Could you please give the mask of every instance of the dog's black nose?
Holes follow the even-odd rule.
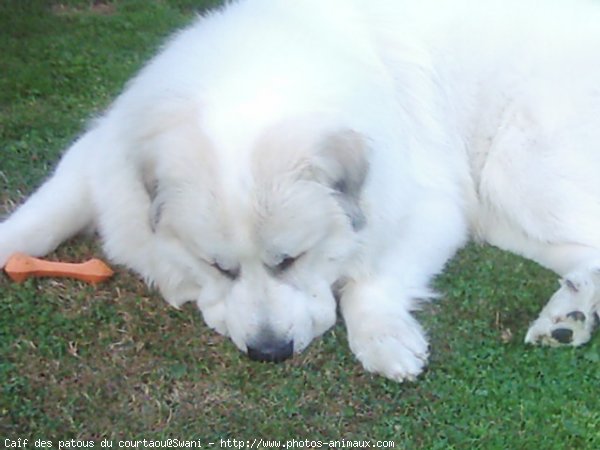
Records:
[[[252,346],[247,346],[247,353],[251,360],[266,362],[281,362],[289,358],[293,355],[293,339],[287,342],[283,342],[274,340],[273,341],[261,342],[260,345]]]

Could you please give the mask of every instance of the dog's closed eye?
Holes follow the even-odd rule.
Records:
[[[224,276],[229,279],[233,281],[237,279],[239,277],[240,273],[240,268],[238,267],[233,268],[229,269],[224,267],[217,262],[216,261],[211,264],[215,269],[216,269]]]
[[[301,253],[294,257],[284,254],[277,264],[270,266],[266,266],[273,274],[278,275],[283,273],[289,270],[305,253]]]
[[[297,257],[286,256],[274,267],[276,271],[281,272],[283,272],[290,268],[296,261]]]

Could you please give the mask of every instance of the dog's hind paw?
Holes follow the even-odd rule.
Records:
[[[559,346],[563,345],[578,346],[584,344],[589,341],[594,330],[600,320],[597,313],[586,313],[576,310],[568,313],[562,316],[551,316],[541,315],[530,327],[525,338],[525,342],[531,344],[538,344],[552,346]]]
[[[584,344],[589,341],[599,321],[598,315],[597,292],[596,281],[592,273],[584,271],[573,273],[560,282],[561,286],[541,312],[539,316],[531,325],[525,337],[525,342],[531,344],[538,344],[552,346],[559,346],[563,345],[578,346]]]

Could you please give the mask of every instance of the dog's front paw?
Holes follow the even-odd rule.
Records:
[[[390,321],[390,318],[369,318],[358,324],[348,325],[348,335],[350,348],[367,371],[379,374],[396,381],[413,381],[423,370],[427,362],[428,354],[428,344],[423,331],[418,323],[412,316],[408,315],[408,317],[397,321]]]

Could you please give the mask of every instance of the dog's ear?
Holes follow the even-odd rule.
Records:
[[[357,231],[363,228],[367,222],[360,204],[361,191],[368,173],[368,148],[365,138],[354,130],[343,130],[329,135],[321,142],[317,157],[313,164],[313,169],[318,180],[328,185],[336,195],[341,206],[351,221],[353,228]]]

